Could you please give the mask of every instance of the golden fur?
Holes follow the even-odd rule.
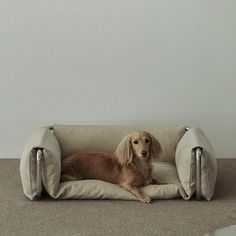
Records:
[[[117,184],[124,189],[128,191],[138,198],[140,201],[148,203],[152,200],[150,198],[147,194],[140,190],[140,187],[151,183],[152,182],[150,161],[159,157],[161,149],[160,144],[154,136],[147,132],[142,131],[132,133],[123,138],[113,154],[107,153],[81,153],[72,155],[66,158],[62,162],[61,182],[88,179],[94,179],[101,180]]]

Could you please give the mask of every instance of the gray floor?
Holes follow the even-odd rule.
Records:
[[[218,228],[236,223],[236,160],[218,160],[218,177],[215,198],[211,202],[203,201],[198,202],[194,200],[186,201],[181,199],[173,200],[162,200],[154,201],[149,205],[134,201],[98,200],[54,200],[47,198],[41,201],[33,202],[24,197],[20,180],[19,171],[19,160],[13,159],[0,159],[0,172],[1,176],[0,185],[0,235],[6,236],[17,235],[27,236],[38,235],[61,235],[65,236],[76,235],[152,235],[200,235]]]

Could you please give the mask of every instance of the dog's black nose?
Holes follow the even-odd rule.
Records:
[[[147,151],[143,151],[140,153],[144,156],[148,155],[147,154]]]

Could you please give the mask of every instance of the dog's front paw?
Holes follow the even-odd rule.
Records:
[[[140,200],[141,202],[146,203],[150,203],[151,201],[151,199],[148,195],[144,194]]]

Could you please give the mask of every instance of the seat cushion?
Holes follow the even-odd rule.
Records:
[[[117,185],[111,183],[98,180],[81,180],[79,181],[73,181],[65,182],[60,184],[56,198],[63,199],[109,199],[130,200],[138,200],[132,194],[127,191],[123,189]],[[151,199],[171,199],[179,197],[180,195],[177,185],[173,184],[168,184],[164,185],[150,185],[142,188],[144,192],[145,192],[149,195]]]
[[[117,185],[102,181],[98,180],[82,180],[78,181],[71,181],[60,184],[58,192],[55,198],[66,199],[110,199],[133,200],[137,200],[133,195],[121,188]],[[182,192],[180,186],[180,182],[178,177],[177,170],[174,164],[169,162],[153,162],[152,175],[153,179],[158,180],[158,185],[151,185],[141,188],[153,199],[169,199],[176,198],[180,197]]]

